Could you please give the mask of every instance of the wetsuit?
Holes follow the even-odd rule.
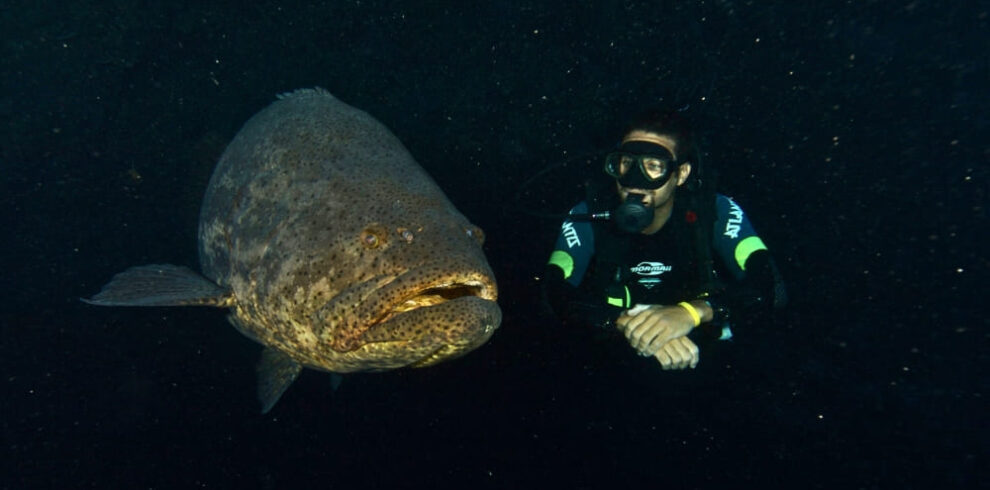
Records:
[[[610,222],[565,220],[547,266],[544,283],[547,298],[556,313],[567,323],[588,324],[605,327],[613,325],[619,314],[637,304],[674,305],[681,301],[704,299],[712,306],[714,317],[708,332],[723,338],[730,336],[729,325],[762,319],[773,305],[774,275],[768,250],[737,203],[722,195],[716,195],[711,233],[697,234],[691,227],[703,226],[694,210],[679,206],[677,198],[670,218],[659,231],[651,235],[622,233]],[[711,252],[701,253],[695,243],[697,235],[711,237]],[[571,210],[570,216],[589,213],[588,203],[582,202]],[[701,271],[712,270],[706,278]]]

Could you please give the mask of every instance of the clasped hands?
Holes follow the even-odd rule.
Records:
[[[616,321],[617,328],[624,334],[631,346],[644,356],[655,356],[664,370],[676,369],[695,368],[699,361],[699,348],[686,336],[694,327],[694,319],[682,306],[644,305],[637,305],[620,315]]]

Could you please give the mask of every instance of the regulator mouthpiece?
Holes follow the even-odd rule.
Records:
[[[646,201],[647,195],[638,193],[629,193],[624,201],[617,208],[613,215],[616,226],[621,230],[628,233],[639,233],[652,223],[654,216],[654,209],[646,206]]]

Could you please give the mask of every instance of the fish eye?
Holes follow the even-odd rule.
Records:
[[[363,245],[367,248],[373,249],[379,247],[384,241],[382,237],[375,231],[371,229],[364,229],[361,234],[360,239]]]
[[[465,232],[468,237],[473,239],[477,241],[479,245],[483,245],[485,240],[485,235],[483,231],[479,228],[473,225],[471,226],[465,227]]]
[[[413,232],[408,229],[404,228],[399,228],[396,230],[400,237],[407,242],[411,242],[414,238]]]

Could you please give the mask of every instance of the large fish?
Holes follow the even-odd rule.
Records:
[[[495,279],[482,250],[483,232],[460,214],[389,129],[364,112],[343,103],[322,89],[305,89],[286,94],[247,121],[221,156],[207,189],[201,211],[199,235],[200,274],[172,264],[134,267],[117,275],[88,303],[109,306],[205,305],[230,308],[229,320],[239,331],[265,346],[259,366],[259,398],[266,413],[304,367],[336,373],[426,366],[465,354],[483,344],[501,323]]]

